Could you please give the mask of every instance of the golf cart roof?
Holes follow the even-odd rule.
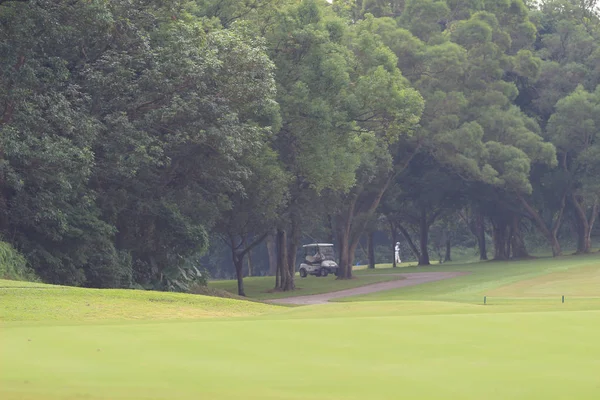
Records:
[[[327,243],[312,243],[314,244],[309,244],[301,246],[304,248],[311,247],[333,247],[333,244]]]

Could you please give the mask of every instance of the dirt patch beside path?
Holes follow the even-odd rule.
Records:
[[[420,272],[418,273],[394,274],[405,279],[403,279],[372,284],[360,287],[322,294],[301,296],[270,300],[267,302],[278,304],[311,305],[327,303],[329,300],[366,294],[417,285],[425,283],[448,279],[469,274],[466,272]]]

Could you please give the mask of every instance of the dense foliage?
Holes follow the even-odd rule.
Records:
[[[540,236],[556,257],[572,241],[580,254],[590,252],[600,201],[600,21],[595,0],[524,0],[332,0],[149,0],[0,0],[0,235],[19,251],[36,274],[47,282],[98,287],[133,287],[186,291],[192,284],[206,282],[206,267],[216,276],[223,265],[238,276],[239,293],[243,294],[243,275],[251,272],[276,274],[275,289],[293,290],[297,251],[303,239],[334,241],[339,255],[340,278],[351,278],[356,256],[374,259],[376,243],[399,241],[423,265],[429,264],[431,250],[450,261],[453,244],[477,247],[480,259],[487,259],[490,245],[495,259],[526,258],[531,238]],[[366,236],[370,252],[361,249]]]

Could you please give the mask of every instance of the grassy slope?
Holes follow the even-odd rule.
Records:
[[[81,321],[183,319],[210,317],[253,316],[279,309],[265,304],[206,296],[131,290],[99,290],[57,286],[0,280],[0,321]]]
[[[143,323],[66,325],[62,322],[32,326],[5,322],[0,337],[0,399],[198,399],[439,399],[600,399],[597,373],[600,359],[600,343],[596,338],[600,323],[600,301],[571,298],[563,305],[554,298],[555,291],[583,288],[587,297],[594,294],[593,288],[600,264],[600,257],[596,256],[515,263],[495,263],[475,265],[436,266],[429,269],[474,269],[471,276],[388,292],[385,296],[402,300],[339,303],[279,310],[256,317],[239,319],[203,319],[198,321],[150,322],[150,314]],[[495,292],[505,303],[501,306],[476,304],[482,293]],[[531,300],[510,302],[509,295],[532,296]],[[549,285],[554,287],[549,298],[539,299],[540,290],[547,292]]]
[[[400,277],[388,276],[365,276],[368,272],[360,270],[355,279],[349,280],[337,280],[335,276],[331,275],[327,277],[318,277],[310,276],[306,278],[301,278],[297,275],[295,281],[298,290],[290,292],[276,292],[272,291],[275,281],[275,277],[253,277],[244,279],[244,286],[247,296],[259,300],[275,299],[296,296],[319,294],[353,288],[370,284],[398,279]],[[237,281],[232,280],[210,281],[208,286],[233,293],[237,293]]]
[[[479,304],[486,295],[490,301],[495,297],[529,297],[519,295],[519,293],[499,292],[498,288],[518,282],[536,278],[546,274],[570,270],[568,274],[573,274],[573,269],[580,267],[590,267],[597,268],[600,264],[600,254],[594,254],[586,256],[574,256],[555,258],[546,258],[522,261],[473,263],[469,264],[447,264],[424,267],[411,267],[402,269],[402,273],[434,271],[467,271],[472,273],[468,275],[448,280],[394,290],[341,299],[338,301],[370,301],[393,300],[435,300],[457,302],[467,302]],[[592,297],[600,295],[600,286],[596,286],[588,275],[577,273],[577,277],[572,282],[571,289],[558,285],[543,296],[541,292],[536,293],[536,297],[540,297],[568,295],[576,295]],[[556,275],[561,278],[556,281],[565,283],[564,276]],[[595,282],[600,283],[600,277],[594,274]],[[386,270],[375,270],[382,274]],[[588,285],[582,287],[587,279]]]

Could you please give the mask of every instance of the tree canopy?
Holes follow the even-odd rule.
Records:
[[[576,252],[590,253],[600,202],[600,24],[597,1],[449,0],[243,0],[128,1],[0,0],[0,236],[20,253],[36,274],[46,282],[97,287],[135,287],[164,290],[187,290],[215,267],[206,255],[221,252],[233,266],[243,295],[244,264],[254,251],[274,265],[258,268],[276,273],[275,289],[293,290],[300,242],[316,235],[335,243],[339,258],[339,279],[350,278],[364,233],[380,230],[383,215],[395,242],[399,231],[420,264],[429,265],[430,231],[449,248],[456,229],[473,234],[481,259],[487,259],[486,239],[491,238],[496,259],[527,257],[528,237],[537,232],[555,256],[563,253],[569,232],[576,237]],[[266,239],[269,256],[261,253]]]

